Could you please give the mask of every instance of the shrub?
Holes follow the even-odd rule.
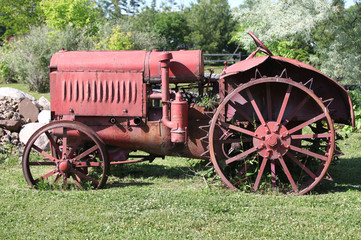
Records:
[[[86,35],[87,29],[78,30],[75,28],[68,27],[63,31],[61,30],[57,31],[45,26],[31,28],[30,32],[22,37],[14,40],[1,48],[0,55],[0,77],[7,82],[14,81],[27,84],[31,90],[35,90],[39,92],[45,92],[49,90],[49,73],[48,68],[52,55],[61,49],[72,50],[88,50],[93,48],[93,41]]]

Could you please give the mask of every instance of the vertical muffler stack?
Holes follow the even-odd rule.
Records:
[[[162,121],[164,125],[171,129],[171,142],[178,143],[183,143],[187,141],[188,114],[188,103],[182,99],[182,96],[180,92],[176,93],[176,97],[174,101],[170,102],[169,89],[169,73],[170,59],[172,59],[172,53],[165,53],[160,56],[161,74],[162,96],[162,111],[163,115],[162,117]],[[171,104],[171,120],[169,120],[169,104]]]

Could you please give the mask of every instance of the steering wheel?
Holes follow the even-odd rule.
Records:
[[[270,56],[274,56],[273,55],[269,49],[250,31],[248,31],[248,33],[253,39],[256,45],[259,49],[261,51],[265,53]]]

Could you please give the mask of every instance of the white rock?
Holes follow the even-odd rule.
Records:
[[[37,102],[39,106],[41,106],[43,110],[50,110],[50,103],[46,98],[42,96]]]
[[[39,113],[38,118],[38,122],[41,123],[47,124],[50,123],[51,117],[51,111],[49,110],[43,110]]]
[[[29,139],[33,134],[36,131],[40,128],[46,124],[42,123],[29,123],[25,125],[24,125],[20,131],[19,136],[20,141],[25,144],[27,143]],[[35,141],[35,145],[42,149],[47,150],[49,150],[49,141],[46,135],[44,134],[43,134]]]
[[[13,99],[24,100],[22,99],[27,98],[29,99],[33,102],[37,100],[32,96],[21,91],[13,88],[7,87],[3,87],[1,88],[0,89],[0,99],[2,99],[4,97],[9,97]]]

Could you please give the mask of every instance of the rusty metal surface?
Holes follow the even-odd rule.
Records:
[[[145,116],[143,89],[143,74],[140,72],[85,72],[52,72],[50,78],[51,110],[58,114],[68,114],[71,112],[76,115],[91,116],[102,116],[106,115],[123,116]]]
[[[80,71],[93,72],[140,72],[144,73],[144,82],[161,82],[161,71],[159,59],[164,52],[156,51],[146,52],[148,51],[64,51],[60,51],[53,56],[50,63],[50,71],[69,72],[76,72]],[[203,58],[201,50],[183,50],[179,51],[169,51],[174,56],[170,63],[170,72],[169,74],[171,82],[192,82],[200,80],[204,76]]]
[[[257,51],[263,51],[270,56],[254,57],[256,51],[246,60],[228,67],[222,74],[218,84],[214,88],[216,93],[219,88],[220,106],[206,109],[184,100],[181,93],[170,92],[170,83],[198,83],[199,92],[203,91],[204,70],[202,52],[198,50],[165,52],[151,51],[60,51],[52,57],[50,67],[50,87],[52,116],[55,121],[43,128],[34,135],[26,149],[23,161],[24,174],[30,186],[36,184],[29,170],[30,151],[36,151],[45,156],[45,163],[36,162],[31,164],[55,165],[56,169],[40,177],[47,178],[57,174],[64,179],[65,185],[68,178],[73,177],[78,187],[81,179],[89,180],[98,187],[104,186],[105,173],[98,182],[87,176],[88,167],[102,167],[102,164],[92,161],[84,162],[82,158],[94,156],[100,152],[105,159],[103,167],[107,169],[109,164],[124,164],[152,160],[157,156],[167,155],[206,159],[211,159],[217,172],[225,184],[231,188],[236,188],[237,184],[227,174],[225,168],[230,167],[232,172],[238,170],[232,166],[243,161],[243,169],[237,174],[238,178],[248,177],[247,173],[249,166],[245,159],[259,163],[255,169],[256,177],[253,183],[253,191],[258,190],[263,174],[269,169],[272,187],[276,188],[277,171],[283,171],[292,191],[301,194],[311,190],[324,176],[332,158],[334,149],[334,137],[333,121],[338,122],[354,123],[352,104],[346,90],[335,81],[308,65],[291,59],[274,56],[258,38],[251,34],[258,47]],[[293,174],[287,167],[290,162],[295,163],[312,178],[303,186],[297,184]],[[35,140],[44,132],[48,137],[54,154],[50,155],[34,145]],[[299,144],[305,139],[313,143],[321,140],[328,146],[321,155]],[[309,169],[301,162],[300,157],[315,158],[317,164],[321,163],[316,173]],[[140,149],[152,155],[128,161],[129,153]],[[302,135],[302,129],[309,127],[315,133]],[[93,142],[93,147],[88,147],[88,142]],[[59,138],[62,146],[56,145]],[[108,155],[112,162],[108,164]],[[322,128],[327,123],[327,129]]]
[[[241,183],[251,184],[253,191],[259,190],[261,181],[269,181],[273,188],[279,187],[282,191],[303,194],[313,189],[325,175],[332,160],[335,147],[335,136],[332,119],[322,100],[315,95],[309,88],[288,78],[270,77],[263,77],[248,82],[240,86],[228,95],[217,109],[212,120],[209,132],[209,140],[210,156],[217,173],[225,184],[232,189],[238,188]],[[284,180],[280,181],[283,176]]]
[[[61,184],[65,188],[71,183],[82,189],[81,181],[87,181],[95,188],[101,188],[106,184],[109,167],[108,153],[104,143],[94,131],[89,127],[79,122],[69,121],[55,121],[44,126],[38,130],[31,136],[24,149],[22,164],[23,172],[26,180],[31,187],[36,187],[37,183],[43,181],[53,185]],[[40,144],[36,141],[42,136],[47,136],[48,145]],[[97,174],[93,174],[92,170],[96,170]]]
[[[245,83],[250,79],[265,76],[284,76],[292,78],[293,81],[305,83],[309,82],[316,95],[324,100],[328,100],[331,102],[328,106],[332,112],[332,117],[336,122],[348,124],[354,126],[355,120],[351,99],[346,90],[337,82],[311,66],[293,59],[276,56],[261,56],[239,62],[227,68],[223,75],[221,77],[220,82],[225,81],[234,85],[233,89],[237,87],[240,83]],[[223,86],[223,88],[227,88],[227,86]]]

